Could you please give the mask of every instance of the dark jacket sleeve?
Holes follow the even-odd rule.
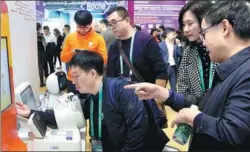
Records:
[[[171,90],[169,90],[169,98],[165,101],[165,105],[166,105],[170,106],[173,110],[178,111],[183,108],[185,107],[189,107],[194,104],[195,105],[197,105],[197,100],[195,96],[196,95],[185,95],[175,92]]]
[[[170,106],[173,110],[178,111],[183,108],[184,108],[184,102],[185,98],[184,95],[178,93],[171,90],[169,90],[169,98],[165,101],[165,105],[166,105]]]
[[[156,100],[145,100],[145,103],[146,101],[152,111],[153,114],[155,118],[157,123],[159,124],[161,128],[167,123],[167,119],[164,113],[160,110],[155,101]]]
[[[183,51],[182,46],[180,46],[176,45],[176,47],[177,51],[176,49],[177,58],[181,58],[182,56]]]
[[[47,126],[49,126],[53,128],[57,128],[57,124],[55,119],[55,115],[53,110],[47,110],[43,112],[44,111],[39,111],[31,110],[31,111],[30,115],[36,112],[37,113],[38,113],[41,118]]]
[[[167,80],[168,79],[167,74],[167,66],[165,62],[164,61],[163,56],[161,52],[161,50],[158,45],[153,38],[148,42],[146,53],[146,55],[145,53],[148,62],[152,67],[152,69],[156,76],[156,80],[157,79]]]
[[[123,89],[124,84],[121,88],[119,95],[120,99],[120,103],[122,107],[124,116],[127,126],[128,130],[127,131],[127,135],[124,146],[121,151],[123,152],[132,151],[137,151],[141,148],[142,148],[145,138],[149,129],[148,118],[146,110],[142,101],[139,100],[137,96],[134,95],[134,91],[132,90]]]
[[[51,127],[52,128],[58,128],[57,125],[55,117],[54,110],[47,110],[43,112],[44,111],[40,111],[32,110],[31,108],[31,112],[29,116],[30,117],[34,112],[39,113],[39,114],[41,118],[47,126]],[[85,119],[89,119],[89,101],[87,98],[86,101],[85,101],[83,105],[82,103],[82,108]]]
[[[216,117],[210,116],[204,113],[202,113],[195,117],[194,122],[194,127],[196,134],[195,136],[204,134],[209,136],[207,138],[211,137],[222,143],[229,145],[238,145],[243,143],[248,137],[249,140],[250,132],[250,84],[249,82],[250,78],[249,76],[241,81],[241,84],[234,88],[232,90],[228,97],[221,117]]]
[[[164,60],[167,65],[168,62],[168,54],[164,47],[164,43],[166,42],[162,42],[158,44],[162,55]]]

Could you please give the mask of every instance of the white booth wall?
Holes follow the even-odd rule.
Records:
[[[39,93],[39,84],[38,61],[37,46],[36,23],[36,1],[6,1],[9,11],[9,16],[10,34],[12,54],[13,67],[14,85],[15,88],[23,82],[28,81],[31,83],[32,88],[35,95],[36,99],[38,99]]]

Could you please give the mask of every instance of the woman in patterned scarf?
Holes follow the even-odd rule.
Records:
[[[179,21],[180,29],[184,35],[187,39],[186,46],[183,52],[182,58],[178,72],[177,85],[178,92],[187,95],[191,94],[195,96],[197,101],[212,85],[213,80],[214,76],[214,68],[215,64],[211,61],[205,47],[202,46],[202,42],[200,38],[201,30],[201,21],[204,14],[209,10],[212,5],[210,1],[191,1],[186,4],[181,10],[179,16]],[[205,32],[206,28],[205,30],[202,32]]]

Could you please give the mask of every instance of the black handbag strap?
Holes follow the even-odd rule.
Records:
[[[148,135],[148,138],[150,138],[150,143],[145,143],[145,149],[146,149],[153,152],[156,151],[161,151],[169,140],[165,133],[159,127],[154,120],[155,119],[154,114],[150,106],[147,102],[148,101],[144,100],[142,101],[147,111],[148,115],[149,126],[151,131]],[[125,62],[126,64],[136,77],[140,82],[145,82],[141,75],[139,73],[134,67],[129,60],[124,51],[122,48],[122,45],[121,40],[118,40],[118,47],[120,54]],[[152,145],[153,144],[150,144],[152,140],[157,141],[157,142]]]
[[[126,64],[136,77],[140,82],[144,82],[144,79],[143,78],[139,73],[134,67],[129,60],[124,51],[122,47],[122,43],[121,40],[118,40],[118,49],[120,53],[120,54],[125,62]]]

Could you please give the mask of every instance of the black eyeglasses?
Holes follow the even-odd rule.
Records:
[[[212,27],[220,25],[220,23],[223,21],[221,21],[217,24],[215,24],[208,27],[200,31],[199,36],[202,42],[206,41],[205,40],[205,35],[208,29],[212,28]],[[231,20],[225,19],[227,20],[228,20],[228,21],[231,25],[232,27],[235,26],[235,20]]]
[[[108,26],[114,28],[116,28],[118,25],[118,23],[126,19],[127,18],[123,18],[123,19],[116,21],[112,21],[108,23]]]
[[[211,25],[213,26],[210,26],[200,31],[199,36],[202,42],[206,41],[205,40],[205,35],[208,29],[209,29],[215,25]]]

